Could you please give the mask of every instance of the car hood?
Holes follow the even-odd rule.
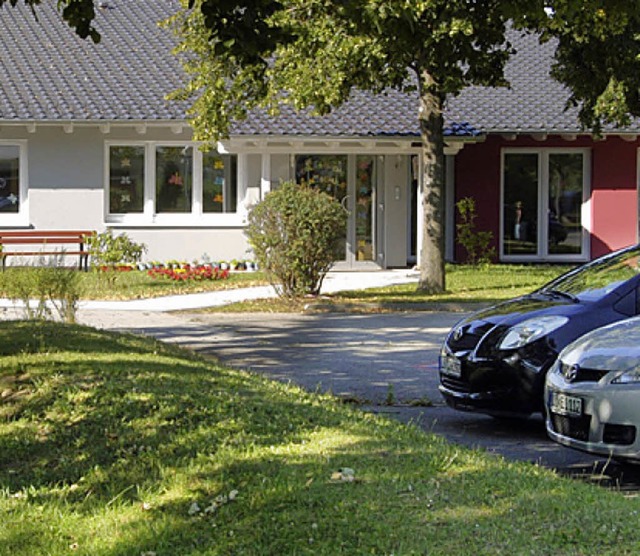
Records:
[[[582,368],[607,371],[628,371],[638,368],[640,361],[640,317],[634,317],[596,329],[582,336],[567,346],[559,357],[565,365],[577,365]]]
[[[543,315],[560,315],[569,316],[582,310],[583,305],[563,298],[539,293],[535,293],[510,300],[474,313],[467,318],[464,322],[481,321],[496,325],[500,324],[513,325],[526,319],[533,318]]]

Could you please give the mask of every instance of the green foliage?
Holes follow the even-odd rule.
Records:
[[[495,247],[491,246],[493,239],[493,234],[489,231],[477,231],[475,228],[475,221],[477,217],[475,201],[472,197],[466,197],[455,203],[460,216],[460,222],[456,224],[458,243],[463,246],[467,253],[467,262],[472,265],[485,264],[489,264],[495,259],[496,255]]]
[[[129,264],[138,262],[146,249],[145,245],[133,241],[124,233],[114,236],[112,230],[109,229],[104,232],[93,235],[87,238],[88,249],[92,266],[97,267],[113,267],[120,264]]]
[[[258,263],[281,296],[289,298],[318,294],[325,276],[337,258],[337,251],[345,234],[347,214],[339,202],[330,196],[307,186],[298,185],[292,182],[285,182],[276,190],[268,194],[263,201],[254,206],[249,215],[249,222],[246,232]]]
[[[42,258],[39,262],[25,268],[9,268],[1,275],[0,280],[4,294],[11,300],[21,302],[24,309],[25,318],[41,320],[52,319],[60,319],[66,322],[73,323],[76,319],[77,305],[80,295],[80,273],[76,270],[69,269],[62,266],[62,257],[53,257],[48,260]]]

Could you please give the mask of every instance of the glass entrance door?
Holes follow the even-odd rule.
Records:
[[[342,256],[337,265],[338,268],[354,268],[375,262],[375,224],[376,170],[375,157],[367,155],[322,155],[299,155],[295,157],[295,174],[297,183],[309,185],[331,195],[341,203],[349,215],[340,252]]]

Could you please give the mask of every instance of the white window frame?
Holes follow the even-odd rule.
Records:
[[[114,140],[104,142],[104,184],[104,215],[105,223],[116,226],[139,227],[240,227],[246,224],[246,209],[244,205],[246,186],[245,174],[246,156],[238,153],[232,153],[219,149],[220,154],[237,156],[237,199],[236,212],[228,212],[204,213],[202,201],[203,188],[202,175],[203,154],[198,143],[186,141],[154,141]],[[156,147],[191,147],[193,155],[192,198],[191,212],[179,213],[156,213]],[[144,208],[142,213],[114,214],[109,212],[109,204],[110,148],[116,146],[143,146],[145,150]]]
[[[28,157],[27,140],[0,140],[0,146],[7,147],[17,147],[19,152],[19,210],[15,213],[0,213],[0,227],[25,227],[30,224],[29,219]]]
[[[584,262],[589,260],[590,246],[590,240],[592,225],[590,206],[591,184],[591,148],[574,148],[550,147],[540,148],[514,147],[501,149],[500,180],[500,233],[499,244],[500,260],[504,262]],[[549,180],[549,157],[553,154],[583,154],[583,182],[581,211],[582,233],[581,254],[550,254],[547,249],[548,243],[548,226],[537,225],[537,253],[532,255],[505,255],[504,246],[505,224],[504,219],[504,208],[505,198],[504,185],[505,159],[508,154],[536,154],[538,158],[538,206],[537,223],[545,222],[548,214]]]

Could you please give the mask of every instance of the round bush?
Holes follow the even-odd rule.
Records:
[[[340,253],[346,233],[347,213],[339,202],[327,194],[311,188],[291,182],[284,182],[280,187],[265,196],[264,200],[254,206],[249,214],[249,222],[246,232],[257,261],[280,296],[292,298],[307,295],[317,295],[320,291],[324,278],[334,262],[344,255]]]

